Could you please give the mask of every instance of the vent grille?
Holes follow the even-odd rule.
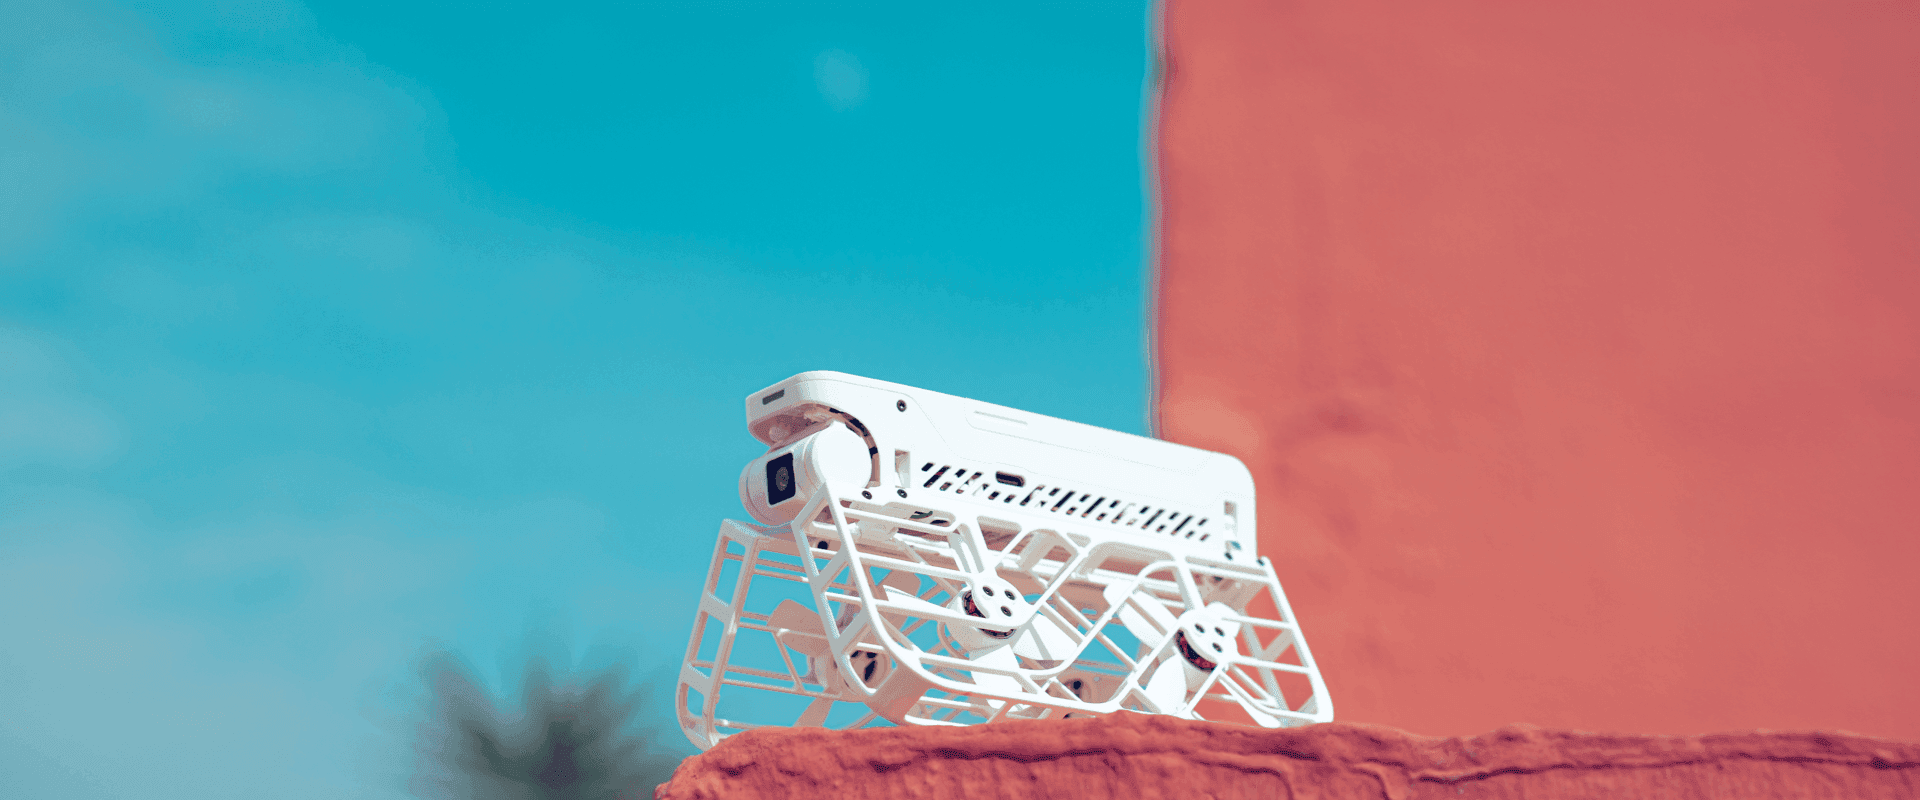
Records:
[[[948,463],[924,462],[915,478],[922,489],[959,495],[987,502],[1013,505],[1121,528],[1200,541],[1208,541],[1212,533],[1207,527],[1209,519],[1168,507],[1143,504],[1119,496],[1098,494],[1055,485],[1035,484],[1031,488],[1010,486],[996,479],[996,472]]]

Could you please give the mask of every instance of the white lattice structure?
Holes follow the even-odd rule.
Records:
[[[747,398],[749,429],[772,449],[746,467],[741,479],[742,500],[761,525],[723,521],[678,686],[676,705],[686,735],[703,750],[734,732],[769,724],[856,727],[879,723],[943,725],[1136,711],[1279,727],[1331,720],[1326,689],[1268,560],[1256,554],[1253,481],[1243,464],[1227,456],[908,387],[833,373],[810,371]]]

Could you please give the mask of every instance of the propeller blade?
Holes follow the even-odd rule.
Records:
[[[1269,708],[1277,705],[1280,711],[1286,708],[1284,699],[1277,694],[1269,696],[1255,686],[1245,673],[1236,670],[1224,675],[1218,685],[1226,689],[1226,694],[1234,698],[1243,711],[1257,724],[1263,727],[1272,728],[1281,726],[1280,717]]]
[[[790,599],[782,601],[768,617],[768,626],[773,629],[776,640],[806,657],[806,672],[801,677],[803,681],[818,681],[830,692],[839,691],[839,670],[833,660],[819,616],[809,607]],[[818,698],[803,714],[799,726],[818,725],[822,723],[807,721],[817,714],[821,721],[834,700]]]
[[[1103,596],[1110,607],[1118,607],[1116,617],[1131,635],[1141,642],[1143,651],[1151,651],[1171,636],[1178,625],[1177,618],[1159,601],[1144,593],[1132,591],[1126,585],[1110,585],[1103,590]]]
[[[831,708],[836,701],[831,698],[816,698],[808,706],[794,724],[794,727],[822,727]]]
[[[917,616],[926,617],[930,616],[929,612],[936,612],[953,613],[951,609],[946,606],[931,602],[911,593],[882,584],[885,590],[885,598],[888,602],[909,608],[900,612]]]
[[[1016,670],[1019,666],[1012,647],[1001,644],[994,647],[968,653],[969,660],[976,664]],[[1022,689],[1018,680],[1009,675],[976,671],[971,673],[974,683],[987,690],[1006,694],[1020,693]]]
[[[977,575],[985,574],[991,571],[989,564],[989,550],[982,534],[973,526],[962,524],[957,526],[948,537],[948,542],[955,556],[957,569],[962,572]]]
[[[788,647],[805,655],[811,660],[823,658],[828,650],[824,627],[815,611],[791,599],[782,601],[768,617],[768,626],[774,629],[776,637]]]
[[[1161,665],[1155,669],[1140,689],[1150,699],[1160,713],[1172,714],[1186,701],[1188,688],[1184,662],[1177,655],[1163,661]]]
[[[1013,652],[1019,656],[1038,661],[1065,661],[1075,656],[1080,647],[1068,630],[1036,610],[1030,622],[1017,631],[1013,637]]]
[[[921,579],[911,573],[900,570],[892,570],[879,582],[883,586],[917,596]]]

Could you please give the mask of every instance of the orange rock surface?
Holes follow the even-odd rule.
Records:
[[[1119,797],[1240,798],[1698,798],[1908,798],[1920,796],[1920,746],[1845,734],[1764,732],[1682,737],[1605,735],[1513,726],[1471,738],[1427,738],[1380,726],[1337,723],[1287,730],[1266,730],[1123,713],[1102,719],[1006,723],[968,728],[901,728],[848,731],[779,728],[743,733],[688,761],[653,796],[662,800],[781,798],[973,798],[1096,798]]]
[[[1155,144],[1160,225],[1154,326],[1157,430],[1164,438],[1239,455],[1259,482],[1259,529],[1329,684],[1338,718],[1439,735],[1469,734],[1520,721],[1556,728],[1679,734],[1742,729],[1843,729],[1920,741],[1920,13],[1900,3],[1769,2],[1436,3],[1171,0],[1164,12],[1165,65]]]

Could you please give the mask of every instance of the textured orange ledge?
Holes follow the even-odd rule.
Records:
[[[1519,724],[1468,738],[1421,737],[1383,726],[1337,723],[1287,730],[1263,730],[1124,713],[1102,719],[1007,723],[967,728],[896,728],[845,732],[816,729],[765,729],[743,734],[683,763],[671,781],[655,790],[656,799],[733,798],[1063,798],[1067,797],[1376,798],[1660,797],[1665,798],[1920,798],[1920,745],[1844,733],[1756,732],[1687,736],[1617,735],[1548,730]]]

